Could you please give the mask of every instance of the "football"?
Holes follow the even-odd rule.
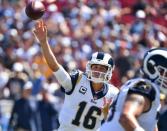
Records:
[[[34,0],[36,1],[31,1],[26,5],[25,12],[28,17],[33,20],[35,20],[39,19],[44,15],[45,11],[45,7],[43,3],[41,1],[37,0],[38,1]]]

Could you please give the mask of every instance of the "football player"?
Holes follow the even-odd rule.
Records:
[[[65,93],[65,98],[64,102],[59,118],[60,126],[58,131],[96,131],[100,127],[102,120],[106,118],[108,111],[107,109],[114,100],[118,92],[118,89],[112,85],[109,84],[109,80],[111,79],[112,73],[114,67],[114,63],[112,58],[109,54],[101,52],[97,52],[93,54],[91,58],[88,62],[86,66],[86,72],[84,73],[78,70],[72,71],[69,75],[65,70],[58,62],[56,58],[53,54],[49,45],[47,38],[47,28],[43,21],[38,21],[35,26],[34,34],[38,39],[41,45],[43,53],[49,67],[53,70],[54,74],[58,81],[62,86]]]
[[[101,131],[108,131],[112,130],[119,131],[153,131],[158,130],[156,124],[157,124],[157,120],[158,112],[160,108],[160,90],[164,92],[165,93],[167,93],[167,49],[165,48],[156,48],[148,51],[145,55],[143,61],[142,67],[142,71],[144,75],[144,78],[138,78],[130,80],[124,84],[121,88],[117,99],[113,105],[111,113],[107,122],[103,124],[100,130]]]

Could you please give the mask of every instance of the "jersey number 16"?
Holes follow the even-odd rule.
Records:
[[[94,116],[93,115],[95,111],[98,116],[102,115],[101,114],[101,111],[98,107],[94,106],[92,106],[88,111],[84,119],[83,123],[83,127],[87,128],[88,129],[92,129],[94,128],[96,124],[96,119],[98,119]],[[84,102],[79,103],[79,107],[75,117],[72,122],[72,124],[76,125],[77,126],[81,125],[80,124],[80,120],[85,108],[87,104],[87,103],[83,101]]]

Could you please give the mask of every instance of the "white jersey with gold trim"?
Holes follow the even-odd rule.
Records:
[[[64,103],[59,117],[60,126],[58,131],[97,131],[97,130],[101,125],[101,123],[104,118],[101,108],[103,108],[104,104],[104,97],[107,101],[108,100],[112,99],[114,101],[118,92],[118,90],[117,88],[113,86],[108,84],[104,84],[104,88],[102,91],[98,92],[95,93],[92,88],[91,86],[91,82],[88,80],[86,75],[85,74],[81,74],[81,78],[79,82],[77,82],[75,86],[70,92],[66,92],[65,97]]]

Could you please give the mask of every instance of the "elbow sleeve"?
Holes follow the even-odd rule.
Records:
[[[66,72],[62,66],[57,70],[59,71],[54,72],[54,76],[55,76],[59,83],[60,84],[63,86],[66,91],[70,91],[72,88],[72,83],[70,75]]]

